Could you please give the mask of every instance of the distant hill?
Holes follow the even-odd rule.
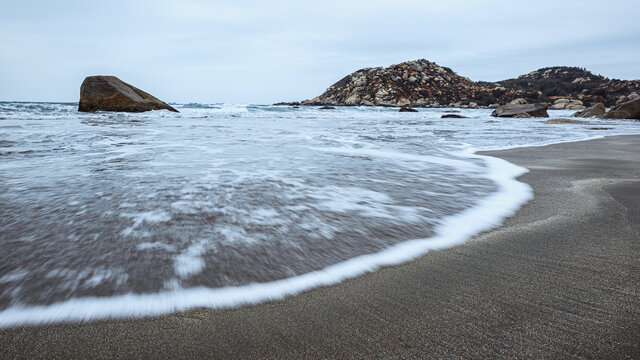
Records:
[[[551,104],[560,97],[581,101],[587,106],[597,102],[602,102],[607,106],[615,105],[619,98],[634,92],[640,93],[640,80],[612,80],[600,75],[593,74],[584,68],[560,66],[543,68],[518,77],[496,82],[473,81],[457,74],[451,69],[426,60],[422,59],[393,65],[386,67],[367,68],[356,71],[332,85],[322,94],[314,99],[303,101],[302,105],[333,105],[398,106],[426,107],[455,106],[483,107],[511,102],[517,99],[523,99],[529,103],[546,102]]]

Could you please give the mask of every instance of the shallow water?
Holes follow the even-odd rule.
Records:
[[[374,270],[377,266],[405,261],[430,249],[454,245],[487,226],[493,226],[527,199],[527,189],[509,183],[521,171],[471,154],[476,149],[490,149],[584,139],[597,136],[640,132],[640,122],[592,120],[588,125],[547,125],[543,119],[500,119],[489,117],[490,110],[461,110],[470,119],[440,119],[445,109],[425,109],[417,113],[397,113],[397,109],[352,107],[326,111],[309,108],[216,104],[177,105],[180,114],[160,111],[138,114],[112,113],[78,114],[77,104],[13,103],[0,103],[0,325],[160,313],[195,306],[228,306],[271,299]],[[468,233],[444,225],[472,209],[489,215],[468,217],[462,226]],[[322,273],[323,281],[300,276]],[[423,247],[405,247],[418,238]],[[572,112],[554,111],[551,116],[567,116]],[[486,200],[501,194],[499,203]],[[384,260],[369,254],[387,254]]]

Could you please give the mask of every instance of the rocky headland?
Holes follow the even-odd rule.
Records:
[[[328,88],[324,93],[310,100],[292,103],[278,103],[284,105],[341,106],[385,106],[408,107],[429,107],[496,108],[503,105],[546,104],[551,110],[562,109],[582,111],[589,107],[600,103],[607,107],[612,107],[640,97],[640,80],[627,80],[609,79],[603,76],[594,74],[582,68],[564,66],[543,68],[518,77],[497,82],[473,81],[457,74],[451,69],[426,60],[422,59],[392,65],[385,68],[379,67],[362,69],[348,75]]]

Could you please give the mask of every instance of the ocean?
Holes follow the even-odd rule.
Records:
[[[499,224],[534,196],[529,186],[515,179],[528,170],[500,159],[478,155],[477,151],[584,140],[603,136],[640,133],[639,121],[590,119],[588,124],[545,124],[543,118],[517,119],[493,118],[487,109],[421,109],[416,113],[399,113],[397,108],[363,107],[339,107],[334,110],[300,107],[235,104],[175,104],[180,113],[157,111],[142,113],[78,113],[76,103],[0,102],[0,327],[56,322],[158,315],[196,307],[225,308],[279,299],[321,286],[330,285],[386,266],[407,262],[433,250],[449,248]],[[440,119],[446,111],[457,111],[467,119]],[[549,111],[551,118],[571,116],[572,111]]]

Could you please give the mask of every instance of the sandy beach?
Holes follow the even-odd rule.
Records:
[[[596,358],[611,359],[640,358],[640,136],[633,135],[529,148],[484,152],[531,169],[519,179],[533,186],[535,198],[498,228],[475,237],[462,246],[430,253],[415,261],[275,302],[222,311],[199,310],[153,318],[35,326],[0,330],[0,358],[284,358]]]

